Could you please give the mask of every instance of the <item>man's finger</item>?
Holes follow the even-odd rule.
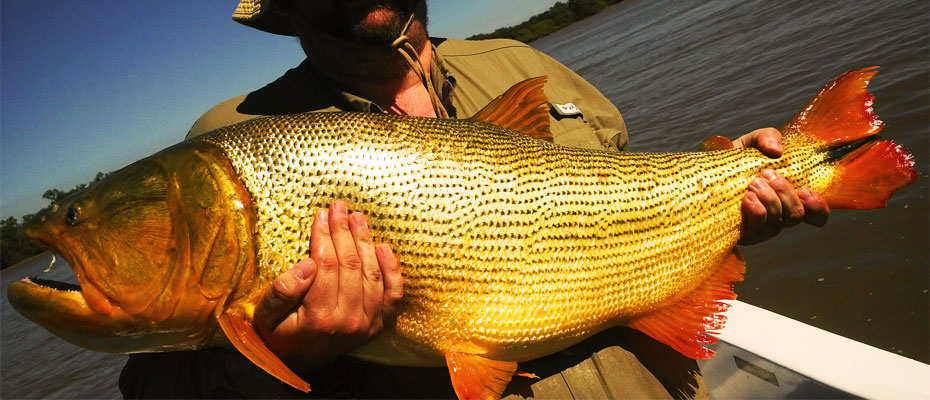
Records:
[[[770,187],[774,190],[779,198],[781,206],[781,215],[782,219],[781,223],[782,227],[789,227],[797,225],[804,220],[805,212],[805,208],[794,187],[783,177],[773,170],[767,169],[762,173]]]
[[[756,148],[768,157],[776,158],[781,156],[783,150],[781,141],[782,137],[781,133],[777,129],[769,127],[755,130],[734,140],[734,146],[738,148]]]
[[[766,211],[764,206],[753,191],[747,191],[741,203],[742,221],[741,237],[739,243],[745,245],[757,243],[759,240],[759,234],[766,221]]]
[[[329,225],[333,244],[339,264],[338,273],[339,277],[337,307],[344,315],[354,315],[361,311],[363,295],[362,274],[362,260],[358,252],[355,241],[349,226],[349,219],[345,201],[334,201],[330,208]]]
[[[357,252],[362,262],[363,310],[368,320],[380,318],[383,301],[383,277],[372,239],[372,233],[368,226],[366,218],[364,214],[356,212],[349,216],[349,227],[355,242]]]
[[[780,199],[774,189],[769,186],[767,181],[763,178],[755,178],[750,186],[750,190],[756,195],[766,211],[765,224],[759,233],[758,231],[759,240],[765,240],[776,235],[781,229],[782,223],[781,219],[782,217],[781,212],[782,208]]]
[[[401,273],[399,261],[391,249],[389,245],[383,243],[376,246],[376,254],[378,259],[382,274],[384,286],[384,303],[382,307],[382,316],[389,324],[396,315],[400,300],[403,298],[403,278]]]
[[[314,282],[304,300],[304,305],[309,309],[317,310],[321,314],[329,314],[335,310],[337,303],[337,293],[339,286],[339,263],[330,234],[329,221],[329,210],[320,210],[315,217],[311,229],[311,257],[316,264],[318,271]]]
[[[829,206],[825,199],[818,193],[814,192],[807,188],[802,188],[798,193],[805,210],[805,214],[804,221],[809,224],[814,226],[821,227],[825,225],[828,219],[830,212]]]
[[[292,311],[298,307],[313,282],[317,272],[315,263],[309,257],[299,262],[292,268],[276,278],[273,282],[270,289],[265,293],[256,310],[255,317],[255,322],[261,331],[270,332]]]

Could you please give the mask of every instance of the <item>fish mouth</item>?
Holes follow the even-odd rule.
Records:
[[[33,276],[34,277],[30,277],[24,278],[25,281],[39,286],[58,291],[81,292],[81,288],[80,284],[76,284],[65,282],[44,279]]]
[[[79,256],[80,251],[74,251],[65,243],[66,239],[55,234],[55,232],[45,228],[44,225],[48,217],[43,215],[38,217],[39,222],[33,225],[27,225],[24,229],[24,235],[51,253],[54,258],[47,271],[53,266],[55,258],[64,260],[68,265],[76,278],[77,284],[70,283],[35,277],[25,278],[21,282],[43,288],[43,293],[51,297],[45,301],[56,301],[55,292],[73,292],[81,295],[85,304],[98,313],[106,315],[111,313],[113,309],[111,302],[87,276],[87,271]]]
[[[77,314],[85,314],[93,309],[85,297],[84,287],[79,283],[73,283],[42,278],[35,276],[30,276],[12,283],[9,288],[8,297],[11,305],[22,314],[40,325],[44,325],[43,320],[60,316],[63,312]],[[79,274],[75,270],[75,264],[52,249],[46,243],[42,243],[52,254],[53,260],[46,272],[54,266],[56,258],[65,260],[75,277]]]
[[[11,303],[16,309],[16,302],[21,300],[27,303],[45,302],[54,303],[72,304],[81,309],[88,307],[100,314],[99,308],[110,311],[112,307],[94,307],[93,303],[87,297],[88,291],[85,291],[81,283],[79,265],[71,259],[64,257],[55,249],[43,242],[39,241],[52,255],[53,259],[46,272],[50,271],[55,264],[56,259],[64,260],[70,268],[73,275],[70,279],[74,279],[79,283],[74,283],[31,276],[24,278],[10,285],[10,290],[17,290],[15,298],[12,291],[9,296]],[[110,303],[105,298],[105,303]],[[35,308],[33,304],[30,308]]]
[[[57,291],[81,292],[81,287],[80,283],[76,283],[47,279],[36,276],[31,276],[21,279],[26,282],[31,283],[49,289],[53,289]],[[73,264],[67,260],[55,249],[43,242],[37,239],[33,239],[33,242],[37,244],[45,251],[51,254],[52,260],[44,271],[46,273],[50,272],[58,264],[58,260],[63,260],[71,270],[71,275],[65,278],[76,282],[76,277],[74,273]]]
[[[128,317],[118,308],[114,308],[110,314],[102,314],[96,310],[86,296],[88,286],[30,276],[11,283],[7,292],[9,303],[17,312],[59,337],[76,345],[94,350],[108,352],[121,352],[121,348],[115,347],[111,339],[115,333],[127,329]]]
[[[42,325],[66,314],[89,316],[90,312],[96,313],[89,306],[82,293],[80,285],[34,277],[26,277],[9,285],[8,298],[12,307],[29,319]]]

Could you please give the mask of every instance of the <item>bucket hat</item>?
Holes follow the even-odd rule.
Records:
[[[297,33],[292,26],[288,19],[287,13],[281,0],[240,0],[232,16],[233,20],[246,26],[270,33],[275,34],[289,36],[297,36]]]

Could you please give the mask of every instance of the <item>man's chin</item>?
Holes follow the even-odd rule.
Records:
[[[382,7],[378,7],[370,12],[353,27],[352,32],[352,40],[360,44],[377,45],[389,45],[402,34],[404,23],[402,13],[394,10]]]

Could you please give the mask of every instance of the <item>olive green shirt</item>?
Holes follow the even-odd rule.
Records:
[[[434,53],[430,76],[450,115],[456,118],[467,118],[475,114],[493,99],[520,81],[544,75],[548,78],[544,90],[550,104],[550,129],[556,143],[576,147],[605,150],[626,150],[628,141],[626,126],[617,108],[589,83],[559,62],[523,43],[501,39],[481,41],[470,41],[450,39],[433,39]],[[356,111],[383,112],[378,106],[370,101],[337,88],[318,73],[307,60],[266,86],[253,92],[230,99],[215,106],[196,121],[188,133],[187,139],[224,126],[260,116],[322,111]]]

